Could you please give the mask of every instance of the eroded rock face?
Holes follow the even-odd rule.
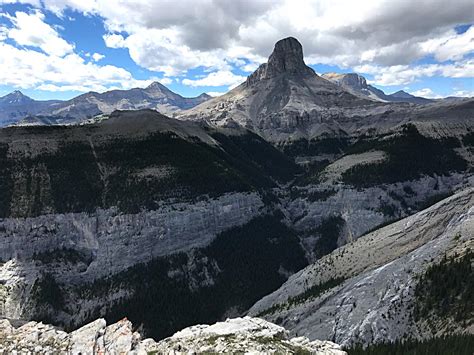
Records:
[[[268,63],[262,64],[247,80],[247,84],[250,85],[261,80],[273,78],[281,74],[286,73],[291,75],[312,76],[316,75],[315,72],[304,63],[302,46],[294,37],[288,37],[277,42],[272,53],[269,58]]]
[[[24,219],[6,218],[0,223],[1,249],[0,257],[7,262],[0,265],[0,312],[3,317],[27,319],[30,315],[30,310],[27,305],[33,285],[42,273],[47,273],[68,284],[82,284],[116,274],[134,265],[146,262],[158,257],[186,251],[208,245],[221,232],[231,227],[244,224],[259,214],[263,204],[258,193],[237,193],[197,202],[193,204],[177,203],[163,204],[160,209],[153,211],[144,211],[137,214],[121,214],[114,210],[98,210],[95,214],[79,213],[48,215]],[[111,298],[123,296],[119,291]]]
[[[249,314],[253,316],[262,316],[271,321],[277,321],[295,335],[303,335],[311,339],[331,339],[345,346],[356,343],[368,344],[386,341],[393,341],[407,336],[423,339],[433,336],[425,327],[419,325],[413,318],[414,291],[420,276],[428,266],[438,262],[445,255],[462,255],[474,247],[474,190],[469,188],[418,213],[367,235],[338,249],[292,276],[279,290],[263,298],[252,307]],[[336,285],[313,297],[302,297],[297,301],[289,302],[290,298],[295,298],[313,286],[328,283],[331,279]],[[449,323],[449,319],[442,319],[443,324]]]
[[[16,328],[6,319],[0,321],[0,352],[10,353],[14,351],[39,354],[70,354],[74,355],[111,354],[130,354],[143,355],[151,353],[164,354],[182,354],[212,352],[221,353],[243,353],[247,354],[264,353],[282,353],[289,354],[305,352],[322,355],[342,355],[346,354],[337,344],[327,341],[310,341],[304,337],[290,338],[287,331],[282,327],[258,318],[245,317],[232,319],[210,325],[198,325],[186,328],[170,337],[157,343],[152,339],[142,339],[139,333],[133,331],[131,322],[125,318],[118,322],[107,326],[104,319],[99,319],[69,334],[52,326],[34,322],[30,322]]]

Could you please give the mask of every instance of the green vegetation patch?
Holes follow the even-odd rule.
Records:
[[[344,137],[323,137],[321,138],[308,140],[304,138],[294,141],[287,142],[281,145],[281,148],[284,153],[292,157],[301,156],[315,156],[323,154],[342,154],[348,147],[350,143],[349,139]]]
[[[64,308],[65,304],[63,289],[53,276],[50,273],[46,273],[36,280],[32,287],[30,300],[34,305],[33,313],[31,318],[36,320],[55,325],[59,325],[54,316],[56,314]]]
[[[300,168],[289,158],[259,136],[250,132],[242,135],[225,135],[217,132],[211,135],[218,141],[228,155],[227,157],[233,165],[237,166],[241,171],[245,171],[248,175],[257,176],[263,173],[268,177],[281,182],[287,182],[294,178],[295,174],[300,173]]]
[[[47,210],[57,213],[80,212],[93,212],[98,208],[118,207],[122,212],[131,213],[157,208],[161,200],[170,198],[182,201],[192,201],[203,195],[214,197],[230,192],[263,191],[275,187],[277,182],[288,182],[300,168],[291,160],[257,135],[250,133],[238,136],[226,136],[222,134],[214,134],[215,139],[221,144],[217,147],[206,144],[197,139],[184,139],[173,133],[155,133],[145,137],[130,139],[122,137],[108,137],[92,145],[86,140],[68,141],[66,127],[64,138],[58,138],[58,147],[56,151],[28,158],[7,159],[8,145],[0,145],[0,218],[9,216],[12,203],[25,204],[24,208],[18,205],[19,217],[36,216]],[[12,201],[13,171],[26,179],[26,188],[17,201]],[[51,130],[46,129],[45,134]]]
[[[472,355],[474,347],[474,335],[448,335],[450,336],[439,337],[421,341],[419,340],[406,340],[380,344],[370,345],[364,349],[364,347],[360,345],[347,349],[343,349],[350,355]]]
[[[323,283],[315,285],[309,288],[302,293],[298,295],[288,298],[286,302],[277,304],[263,311],[258,314],[259,317],[263,316],[294,307],[296,305],[304,303],[309,300],[316,298],[324,293],[329,290],[341,284],[345,279],[341,277],[330,279]]]
[[[10,206],[12,197],[13,187],[13,182],[11,174],[11,163],[7,157],[8,149],[8,144],[0,144],[0,218],[7,217],[10,213]]]
[[[463,171],[467,169],[467,162],[453,150],[461,145],[456,138],[449,138],[437,139],[426,137],[420,134],[414,125],[408,124],[404,128],[400,136],[384,139],[362,140],[354,144],[347,152],[351,154],[360,153],[371,150],[383,150],[388,154],[388,158],[381,162],[369,164],[357,165],[345,171],[342,176],[344,182],[357,187],[368,187],[386,183],[393,183],[417,179],[424,175],[446,175],[455,171]]]
[[[474,252],[470,251],[463,256],[459,258],[454,257],[445,258],[438,264],[430,266],[425,273],[420,279],[415,289],[415,295],[416,299],[415,303],[414,314],[414,319],[422,319],[429,318],[430,314],[434,314],[443,319],[449,317],[467,326],[474,322],[474,275],[473,270]]]
[[[330,253],[338,247],[337,242],[345,222],[343,218],[339,216],[332,216],[323,220],[319,226],[311,232],[318,234],[319,238],[316,243],[314,247],[314,253],[317,259],[321,257]]]
[[[465,146],[474,147],[474,132],[471,132],[467,134],[463,137],[463,143]]]
[[[450,192],[440,193],[429,196],[423,200],[418,203],[416,207],[418,210],[422,210],[427,208],[453,195],[453,192],[449,191]]]
[[[59,248],[61,249],[50,250],[33,254],[32,259],[40,261],[45,264],[54,262],[69,263],[76,264],[82,262],[88,264],[92,261],[92,255],[83,253],[71,248]]]

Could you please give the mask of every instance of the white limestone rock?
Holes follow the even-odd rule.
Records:
[[[142,340],[140,334],[132,331],[132,324],[126,318],[107,327],[104,319],[99,319],[69,334],[51,326],[40,323],[30,322],[18,328],[13,327],[9,320],[0,320],[0,353],[8,353],[19,352],[39,354],[66,354],[70,355],[119,354],[146,355],[150,353],[159,354],[197,354],[207,352],[224,353],[267,354],[281,353],[290,354],[300,351],[304,351],[320,355],[342,355],[346,354],[338,345],[327,341],[311,341],[304,337],[290,338],[287,331],[281,327],[259,318],[244,317],[232,319],[210,325],[197,325],[186,328],[170,337],[157,343],[152,339],[146,339]]]
[[[98,339],[105,333],[106,325],[106,321],[103,319],[97,319],[97,320],[82,327],[75,331],[70,334],[71,345],[70,350],[73,354],[92,354],[94,350],[98,345]]]
[[[284,328],[259,318],[244,317],[242,318],[228,319],[224,322],[219,322],[212,325],[200,325],[189,327],[158,343],[155,349],[159,354],[183,354],[213,352],[222,353],[266,354],[279,353],[290,354],[303,351],[323,355],[328,354],[341,355],[346,354],[338,345],[327,341],[309,341],[306,337],[290,338],[288,333]]]

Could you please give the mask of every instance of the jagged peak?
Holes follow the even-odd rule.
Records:
[[[6,95],[5,96],[5,97],[9,96],[10,97],[29,97],[25,95],[19,90],[15,90],[10,93]]]
[[[342,84],[346,84],[352,86],[362,87],[366,87],[367,86],[367,82],[365,77],[359,74],[354,72],[347,73],[343,73],[329,72],[331,73],[326,73],[322,75],[322,77],[328,80]]]
[[[145,88],[148,89],[163,89],[163,88],[167,89],[166,86],[165,86],[159,82],[157,81],[155,81],[153,82]]]
[[[247,84],[250,85],[258,81],[272,78],[284,73],[292,75],[300,75],[304,76],[309,75],[316,75],[313,69],[312,69],[305,64],[303,54],[303,49],[301,44],[295,37],[288,37],[276,42],[273,51],[269,58],[267,63],[263,64],[252,74],[247,78]]]
[[[8,103],[13,104],[17,104],[23,102],[33,101],[33,99],[28,96],[23,94],[20,90],[16,90],[2,97],[0,97],[0,99],[3,103],[5,101]]]

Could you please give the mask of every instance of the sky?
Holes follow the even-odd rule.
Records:
[[[402,90],[421,96],[432,98],[451,96],[474,96],[474,3],[470,0],[386,0],[108,0],[0,0],[0,97],[16,89],[35,99],[68,99],[85,92],[145,87],[156,80],[185,97],[196,96],[204,92],[214,95],[222,94],[244,81],[246,77],[268,58],[276,41],[289,36],[296,37],[303,45],[305,60],[317,73],[336,72],[356,72],[366,77],[369,83],[389,93]]]

